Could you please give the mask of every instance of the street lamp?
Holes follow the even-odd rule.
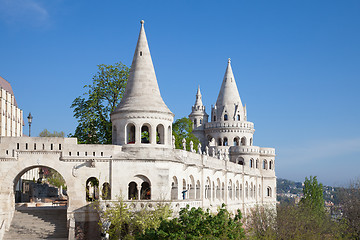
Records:
[[[29,138],[31,135],[31,125],[33,117],[32,116],[30,112],[28,116],[28,118],[27,116],[29,127]]]

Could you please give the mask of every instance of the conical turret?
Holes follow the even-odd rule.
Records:
[[[238,90],[232,70],[231,65],[231,61],[229,57],[226,70],[220,90],[214,109],[212,111],[213,117],[212,121],[231,120],[241,120],[237,118],[244,118],[244,112],[243,107]]]
[[[170,148],[172,145],[172,130],[173,114],[166,105],[161,97],[152,61],[144,28],[144,21],[141,21],[141,27],[131,67],[127,84],[123,98],[115,110],[111,115],[111,119],[113,128],[113,144],[124,145],[124,147],[136,147],[140,145],[151,145],[158,144]]]
[[[141,27],[132,63],[126,88],[123,99],[121,101],[114,112],[127,111],[150,111],[167,113],[172,115],[171,111],[168,108],[161,97],[154,68],[144,28],[144,21],[141,21]]]

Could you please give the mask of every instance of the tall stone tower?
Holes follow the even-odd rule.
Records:
[[[204,127],[206,122],[207,124],[208,120],[208,115],[205,110],[205,107],[202,102],[202,96],[200,90],[200,86],[199,86],[197,91],[195,104],[192,107],[192,111],[189,117],[193,124],[193,129],[192,133],[198,138],[202,145],[203,146],[207,145],[207,140],[204,133]]]
[[[154,68],[144,28],[144,21],[141,21],[141,27],[134,55],[124,96],[120,103],[111,115],[112,126],[113,130],[113,144],[126,146],[127,147],[138,146],[145,147],[158,145],[162,147],[171,147],[172,135],[172,124],[174,115],[166,105],[161,97]]]
[[[218,97],[215,106],[211,110],[211,122],[205,124],[205,132],[206,138],[210,141],[212,146],[220,147],[227,146],[238,146],[242,145],[245,146],[252,145],[253,141],[254,128],[254,124],[247,121],[246,106],[243,106],[240,97],[231,66],[231,62],[228,58],[228,63]]]

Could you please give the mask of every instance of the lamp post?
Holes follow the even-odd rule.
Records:
[[[33,117],[32,116],[30,112],[28,116],[28,118],[27,116],[29,127],[29,138],[31,135],[31,125]]]

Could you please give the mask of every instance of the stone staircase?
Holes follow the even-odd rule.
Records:
[[[3,240],[16,240],[20,239],[24,240],[43,239],[68,239],[67,218],[67,211],[66,207],[35,207],[33,208],[16,208],[14,216],[9,231],[5,233]]]

